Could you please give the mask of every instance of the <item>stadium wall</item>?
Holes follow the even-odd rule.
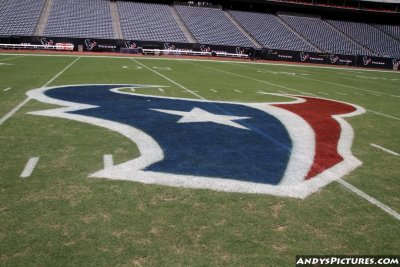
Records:
[[[91,38],[48,37],[28,36],[14,36],[10,37],[0,37],[0,43],[7,44],[53,45],[60,43],[70,43],[75,46],[74,50],[78,51],[78,47],[82,47],[83,51],[100,52],[120,52],[125,49],[130,49],[132,53],[139,53],[141,48],[150,48],[157,49],[205,51],[209,52],[216,51],[221,51],[229,53],[249,53],[250,59],[261,59],[317,64],[354,66],[370,68],[393,69],[399,69],[400,59],[396,58],[385,58],[359,55],[361,56],[308,52],[309,51],[297,51],[273,49],[264,48],[260,49],[255,49],[250,47],[226,46],[208,44],[163,42],[132,40],[103,39]]]

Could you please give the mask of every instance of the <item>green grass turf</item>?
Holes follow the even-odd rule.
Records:
[[[124,137],[101,127],[62,119],[30,115],[25,113],[55,107],[31,100],[0,127],[0,266],[167,266],[293,266],[296,254],[399,254],[398,241],[400,222],[380,209],[334,182],[303,200],[265,195],[229,193],[178,188],[93,178],[87,176],[103,168],[103,154],[113,154],[115,165],[140,156],[137,146]],[[288,98],[256,93],[258,91],[277,93],[310,94],[360,105],[368,110],[366,114],[346,119],[356,131],[352,151],[364,164],[343,178],[361,190],[399,212],[400,208],[400,183],[399,179],[400,158],[370,146],[374,143],[400,153],[400,97],[400,73],[282,65],[157,59],[153,58],[98,58],[82,57],[49,85],[92,83],[116,83],[153,84],[164,86],[164,93],[157,88],[139,89],[135,92],[166,96],[197,98],[179,86],[195,91],[208,100],[225,100],[241,102],[263,102],[284,101]],[[0,65],[0,118],[25,99],[25,92],[44,85],[77,57],[0,55],[0,60],[14,65]],[[28,159],[35,156],[41,157],[32,175],[25,179],[18,178]],[[141,63],[176,82],[169,81],[139,64]]]

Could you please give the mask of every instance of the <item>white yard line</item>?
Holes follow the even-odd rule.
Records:
[[[299,77],[305,79],[316,81],[323,83],[326,83],[335,85],[348,88],[354,89],[367,92],[384,95],[394,97],[400,97],[400,96],[396,95],[389,94],[381,92],[365,89],[360,88],[343,84],[327,81],[311,78],[309,77],[297,76],[295,77]]]
[[[400,154],[391,150],[385,148],[381,146],[371,143],[370,145],[374,147],[382,150],[388,153],[396,156],[400,156]]]
[[[79,57],[76,59],[68,65],[62,70],[58,73],[51,79],[42,86],[43,87],[41,88],[46,87],[56,79],[60,76],[69,68],[77,61],[82,57]]]
[[[24,169],[20,175],[21,178],[26,178],[30,176],[31,175],[39,160],[39,157],[33,157],[29,159],[24,168]]]
[[[188,63],[197,66],[198,66],[216,71],[223,72],[221,73],[226,73],[231,75],[240,77],[266,84],[280,88],[292,91],[299,93],[304,93],[302,91],[286,87],[281,85],[275,84],[262,80],[239,74],[226,71],[219,69],[201,65],[192,63]],[[310,93],[308,94],[313,95],[315,94],[310,94]]]
[[[4,61],[11,60],[23,57],[26,57],[26,55],[22,55],[14,57],[3,59],[0,60],[0,61]]]
[[[12,116],[21,108],[27,103],[28,103],[30,99],[29,97],[27,98],[15,107],[9,112],[0,119],[0,125],[1,125]],[[62,70],[58,73],[52,78],[42,86],[42,88],[47,86],[61,75],[78,60],[81,58],[79,57],[76,59]]]
[[[133,58],[129,58],[133,61],[145,68],[162,77],[172,83],[185,90],[185,91],[190,93],[195,96],[199,98],[199,99],[206,100],[206,99],[198,94],[197,95],[197,91],[193,91],[178,83],[162,74],[151,68],[139,62]]]
[[[351,191],[355,193],[368,201],[381,209],[395,218],[395,219],[400,220],[400,214],[395,211],[388,206],[384,204],[372,197],[362,191],[345,181],[341,179],[336,180],[345,187]]]
[[[27,98],[15,107],[9,112],[0,119],[0,125],[1,125],[12,116],[21,108],[27,103],[29,102],[30,98]]]
[[[103,154],[103,159],[104,169],[110,169],[114,166],[113,157],[112,155],[108,154],[104,155]]]
[[[3,90],[4,92],[8,91],[12,89],[13,88],[9,87]]]
[[[400,120],[400,118],[395,117],[393,116],[378,112],[367,109],[365,109],[369,112],[383,116],[397,120]]]

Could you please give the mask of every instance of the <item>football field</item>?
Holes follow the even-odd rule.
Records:
[[[106,57],[18,54],[0,54],[0,266],[294,266],[296,255],[399,255],[400,216],[400,72],[251,62],[230,62],[152,57]],[[338,106],[349,110],[335,113]]]

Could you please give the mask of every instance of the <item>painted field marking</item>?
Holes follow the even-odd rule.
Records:
[[[400,156],[400,154],[391,150],[385,148],[381,146],[371,143],[370,145],[374,147],[384,151],[391,154],[396,156]]]
[[[381,92],[365,89],[360,88],[352,86],[341,84],[333,82],[325,81],[317,79],[313,79],[313,78],[297,76],[298,77],[305,79],[312,80],[324,83],[333,84],[335,85],[344,87],[354,89],[368,92],[373,93],[389,96],[396,97],[400,97],[400,96],[389,94]]]
[[[123,69],[128,69],[128,66],[122,66]]]
[[[160,88],[157,89],[161,92],[164,92],[164,89]]]
[[[19,56],[13,57],[0,60],[0,61],[4,61],[11,60],[23,57],[26,57],[28,55],[21,55]]]
[[[8,119],[12,116],[21,108],[27,103],[28,103],[30,99],[29,97],[27,98],[15,107],[9,112],[0,119],[0,125],[1,125]],[[46,87],[47,86],[61,75],[78,60],[82,57],[78,57],[78,58],[68,65],[62,70],[58,73],[41,87],[42,88]]]
[[[209,90],[215,93],[219,92],[218,91],[214,89],[211,89]]]
[[[400,118],[395,117],[393,116],[378,112],[367,109],[365,109],[369,112],[383,116],[397,120],[400,120]]]
[[[366,109],[367,111],[383,116],[397,120],[400,120],[400,118],[378,112],[367,109]],[[241,75],[224,71],[221,72],[229,73],[233,75],[251,79],[257,81],[266,83],[270,84],[269,83],[261,80],[256,79]],[[358,90],[367,91],[371,91],[369,90],[356,88],[356,87],[349,86],[345,86],[348,87],[353,88]],[[323,81],[306,77],[300,77],[306,79],[320,81],[320,82],[324,82],[326,81]],[[286,88],[293,91],[301,92],[299,93],[304,93],[304,92],[297,90],[289,88]],[[265,92],[259,91],[256,92],[259,94],[265,94]],[[205,66],[195,64],[193,63],[189,63],[191,64],[204,67]],[[219,71],[218,69],[211,68],[209,69],[213,69]],[[398,96],[391,95],[389,96],[396,97]],[[319,97],[316,95],[312,95],[317,97]],[[331,82],[326,82],[328,83],[333,83]],[[206,67],[204,68],[208,68],[210,67]],[[279,86],[277,87],[281,87],[283,86]],[[299,77],[301,76],[296,76]],[[341,84],[336,84],[339,85]],[[344,86],[346,85],[341,85]]]
[[[344,186],[365,199],[371,203],[375,205],[391,215],[397,219],[400,220],[400,214],[399,214],[392,209],[386,205],[380,202],[374,198],[368,195],[362,191],[348,183],[341,179],[337,181],[342,184]],[[229,73],[236,76],[239,76],[252,79],[253,80],[257,80],[246,76],[241,75],[224,71],[221,72]],[[258,90],[257,93],[265,93],[265,92]],[[293,89],[287,88],[287,89],[295,91],[298,91]],[[209,68],[219,71],[221,71],[217,69],[211,68]],[[260,81],[262,80],[258,80],[259,82]],[[197,64],[192,64],[195,65]],[[384,115],[387,116],[389,115]]]
[[[13,88],[9,87],[3,90],[4,92],[8,91],[12,89]]]
[[[381,85],[377,82],[369,81],[371,80],[361,79],[363,78],[359,76],[355,76],[359,78],[360,79],[357,79],[346,77],[334,75],[337,77],[339,77],[343,79],[353,80],[353,81],[369,83],[369,84],[378,85],[378,86]],[[385,84],[387,86],[391,86],[396,87],[399,85],[391,84]],[[396,81],[399,79],[383,79],[385,80],[392,81]],[[352,74],[344,73],[342,74],[345,75],[350,75]]]
[[[338,92],[336,92],[337,94],[342,95],[347,95],[349,94]]]
[[[0,119],[0,125],[1,125],[8,119],[13,115],[28,102],[29,102],[30,98],[27,98],[15,107],[9,112]]]
[[[114,164],[113,160],[113,156],[109,154],[105,154],[104,156],[103,154],[103,161],[104,169],[109,169],[113,168]]]
[[[236,89],[233,91],[240,93],[242,93],[242,91]]]
[[[130,88],[131,91],[134,92],[135,92],[135,89],[134,88]]]
[[[257,90],[257,92],[255,93],[260,94],[269,94],[267,95],[271,94],[264,91]]]
[[[283,94],[287,94],[287,92],[280,90],[279,92]]]
[[[169,67],[152,67],[155,69],[162,70],[166,70],[170,71],[173,70]]]
[[[20,175],[21,178],[26,178],[30,176],[31,175],[39,160],[39,157],[33,157],[29,159],[24,168],[24,169]]]
[[[336,180],[345,187],[351,191],[355,193],[381,209],[395,218],[395,219],[400,220],[400,214],[395,211],[388,206],[384,204],[372,197],[362,191],[345,181],[341,179]]]
[[[381,97],[382,95],[371,93],[369,94],[371,95]]]
[[[280,88],[292,91],[299,93],[304,93],[302,91],[290,88],[280,85],[261,80],[247,76],[222,70],[210,67],[197,64],[189,62],[191,63],[188,63],[197,66],[198,66],[216,71],[217,71],[235,76],[241,77],[244,78],[266,84]],[[316,96],[313,94],[309,94],[314,96]]]
[[[191,92],[187,91],[182,91],[180,92],[186,93],[190,93],[194,92],[197,93],[199,92],[197,91],[193,91]]]
[[[201,96],[198,93],[197,95],[197,91],[193,91],[176,82],[162,74],[151,68],[139,62],[133,58],[130,59],[135,62],[145,68],[162,77],[172,83],[183,89],[187,92],[188,92],[197,97],[201,99],[206,100],[206,99]]]
[[[308,92],[301,92],[302,94],[315,96],[316,95]]]
[[[335,66],[330,67],[324,66],[302,65],[298,65],[287,63],[278,63],[256,62],[235,62],[229,61],[204,59],[200,58],[196,59],[176,58],[160,58],[142,57],[139,59],[148,60],[152,60],[175,61],[193,61],[198,62],[198,61],[219,63],[230,64],[241,64],[261,66],[287,66],[295,68],[302,68],[325,69],[331,69],[339,71],[347,71],[353,73],[356,71],[360,71],[360,68],[349,68],[351,67],[342,68]],[[78,55],[61,54],[57,55],[53,54],[35,54],[13,53],[0,53],[0,55],[7,56],[13,55],[17,56],[44,57],[78,57]],[[100,55],[96,56],[92,55],[79,55],[79,57],[88,58],[101,58],[122,59],[126,59],[128,56],[110,56]],[[363,69],[363,72],[391,73],[397,73],[397,71],[389,70]]]

